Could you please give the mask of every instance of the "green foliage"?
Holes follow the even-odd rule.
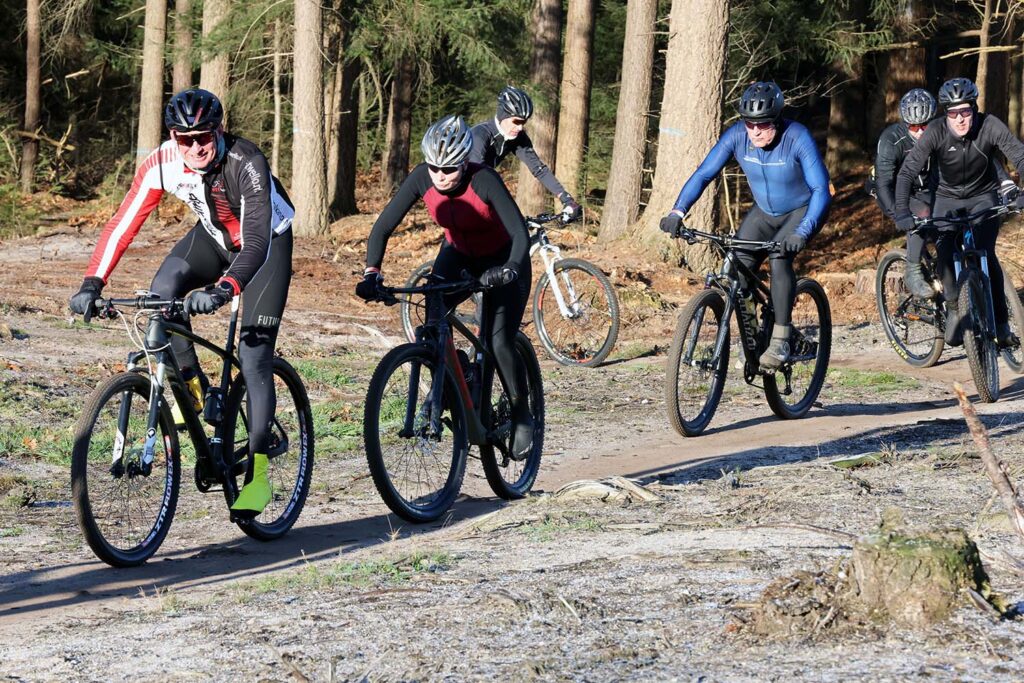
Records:
[[[23,196],[15,185],[11,184],[0,185],[0,240],[30,234],[36,230],[38,213],[29,198]]]

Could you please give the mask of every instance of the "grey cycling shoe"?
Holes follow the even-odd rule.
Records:
[[[1002,349],[1016,348],[1020,346],[1020,340],[1012,331],[1008,323],[998,324],[996,328],[997,345]]]
[[[935,292],[931,285],[925,280],[921,264],[907,262],[904,275],[904,283],[907,290],[915,297],[926,299],[932,297]]]
[[[772,336],[769,345],[759,358],[760,370],[771,372],[776,370],[789,360],[791,354],[790,339],[793,328],[789,325],[780,325],[776,324],[773,328]]]

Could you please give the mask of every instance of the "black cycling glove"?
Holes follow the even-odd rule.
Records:
[[[682,217],[675,213],[671,213],[661,218],[659,226],[662,231],[667,233],[674,238],[678,238],[681,232],[684,228]]]
[[[88,318],[95,314],[95,300],[99,298],[104,286],[103,279],[96,277],[85,277],[80,289],[70,300],[70,308],[74,313],[84,315]]]
[[[517,279],[518,275],[517,271],[511,265],[507,264],[503,266],[497,266],[487,269],[479,278],[480,284],[488,288],[503,286],[512,283]]]
[[[379,271],[373,270],[364,273],[363,279],[356,285],[355,292],[357,296],[367,302],[379,299],[380,295],[380,286],[383,282],[383,278]]]
[[[186,304],[189,314],[211,314],[230,301],[234,295],[234,290],[228,282],[222,282],[211,286],[202,291],[193,292],[188,298]]]

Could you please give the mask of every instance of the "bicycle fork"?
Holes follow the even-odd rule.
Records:
[[[571,306],[566,302],[566,298],[556,277],[554,266],[560,258],[560,249],[546,241],[539,246],[539,251],[544,264],[548,279],[552,284],[551,290],[555,298],[556,303],[562,316],[566,318],[573,318],[579,313],[577,296],[572,282],[566,271],[563,271],[563,283]]]

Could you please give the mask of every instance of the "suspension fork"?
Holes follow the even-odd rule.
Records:
[[[577,312],[566,303],[566,298],[556,277],[554,266],[561,258],[559,247],[551,244],[545,234],[539,238],[537,247],[542,259],[548,279],[552,284],[551,290],[561,315],[568,318],[573,316]],[[575,308],[576,295],[571,281],[567,276],[564,281],[568,295],[568,299]]]

